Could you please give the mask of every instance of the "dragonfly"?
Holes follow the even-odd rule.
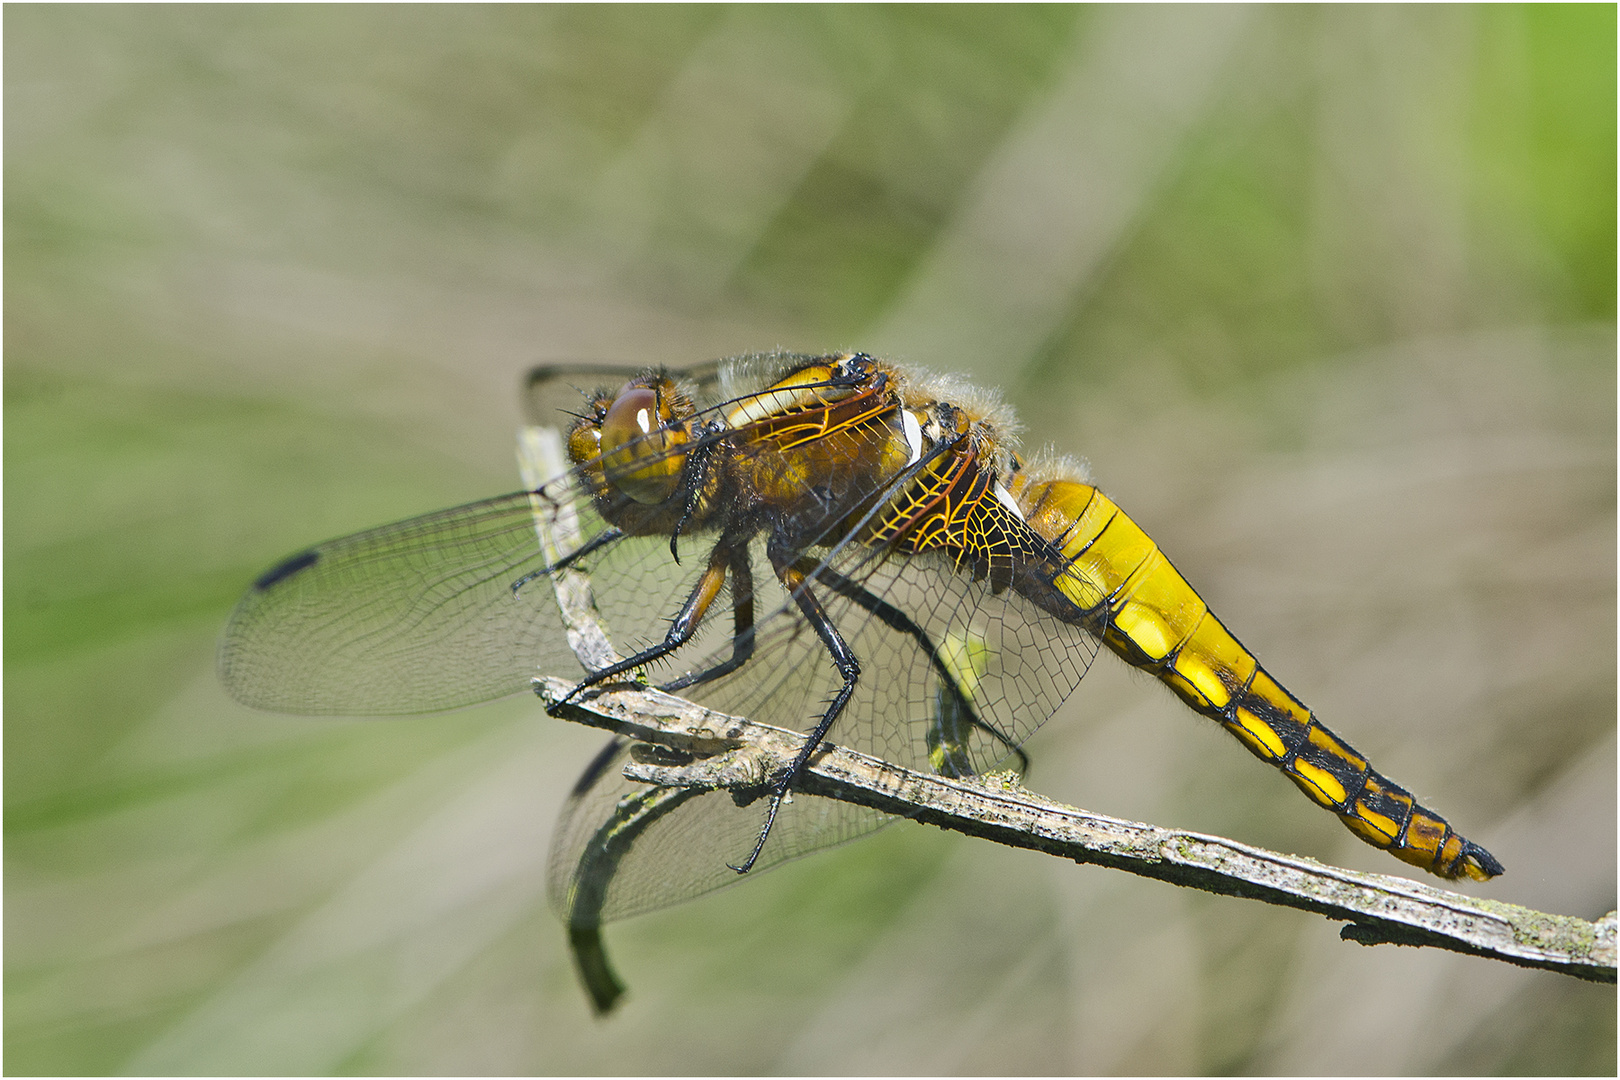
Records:
[[[1488,880],[1504,868],[1333,733],[1240,643],[1142,528],[1067,458],[1021,455],[1010,409],[964,382],[855,352],[815,355],[776,352],[744,355],[684,372],[627,368],[576,400],[554,477],[533,476],[526,490],[327,541],[286,558],[257,578],[229,618],[218,667],[229,693],[249,706],[300,714],[387,715],[453,710],[532,689],[542,675],[570,679],[573,690],[549,709],[618,684],[649,684],[724,712],[805,733],[801,750],[748,799],[726,790],[645,787],[622,776],[633,746],[616,736],[588,766],[565,803],[548,864],[549,897],[568,923],[578,964],[600,1010],[618,994],[596,935],[599,923],[671,904],[882,826],[881,814],[832,799],[791,796],[809,760],[828,741],[913,769],[957,778],[1028,765],[1023,744],[1080,683],[1101,648],[1157,678],[1194,711],[1219,724],[1363,840],[1441,878]],[[563,591],[580,587],[605,647],[586,650]],[[531,401],[570,378],[564,368],[531,373]]]

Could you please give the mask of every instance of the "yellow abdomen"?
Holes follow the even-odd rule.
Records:
[[[1097,628],[1108,647],[1129,664],[1156,675],[1194,710],[1222,724],[1257,756],[1282,770],[1315,803],[1333,811],[1355,835],[1409,863],[1447,878],[1489,879],[1503,870],[1488,852],[1457,834],[1444,819],[1416,803],[1411,794],[1373,770],[1364,757],[1321,724],[1305,706],[1269,675],[1211,611],[1145,532],[1097,488],[1077,480],[1060,479],[1015,484],[1014,493],[1031,527],[1060,550],[1067,565],[1052,583]]]

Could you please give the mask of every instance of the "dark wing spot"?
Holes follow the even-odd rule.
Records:
[[[319,558],[318,550],[311,549],[292,556],[264,573],[254,583],[254,588],[259,591],[265,591],[285,579],[315,564]]]
[[[571,797],[579,798],[585,795],[604,774],[625,744],[625,740],[615,735],[586,768],[576,782],[571,793]]]

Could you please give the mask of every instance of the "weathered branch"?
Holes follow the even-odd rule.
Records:
[[[1014,776],[994,775],[959,781],[915,772],[827,743],[811,761],[796,790],[805,794],[842,800],[1002,843],[1098,864],[1218,894],[1247,897],[1347,921],[1340,937],[1366,944],[1389,943],[1442,948],[1601,982],[1616,982],[1616,913],[1594,922],[1467,896],[1397,877],[1346,870],[1220,838],[1110,818],[1066,806],[1024,789]],[[804,735],[723,714],[656,690],[615,690],[564,705],[560,714],[571,720],[698,755],[688,766],[629,763],[624,774],[633,780],[672,788],[751,788],[785,767],[803,742]],[[558,701],[573,688],[567,681],[537,680],[537,690],[549,703]]]

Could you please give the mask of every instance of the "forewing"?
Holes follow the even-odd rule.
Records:
[[[570,646],[552,582],[545,569],[540,536],[547,535],[559,559],[602,534],[607,525],[570,475],[540,488],[423,516],[321,544],[284,561],[261,577],[238,604],[226,629],[218,660],[222,679],[235,698],[255,707],[302,714],[359,715],[412,714],[464,707],[523,691],[537,674],[577,678],[585,673]],[[669,614],[690,589],[697,568],[674,564],[663,537],[618,539],[575,564],[590,573],[611,640],[638,642],[663,636]]]
[[[324,543],[292,557],[263,575],[240,601],[227,626],[219,657],[221,677],[234,698],[256,707],[303,714],[402,714],[461,707],[518,692],[539,672],[571,676],[580,670],[562,638],[560,615],[548,581],[513,592],[513,583],[544,564],[536,529],[535,501],[529,493],[517,493],[392,524]]]

